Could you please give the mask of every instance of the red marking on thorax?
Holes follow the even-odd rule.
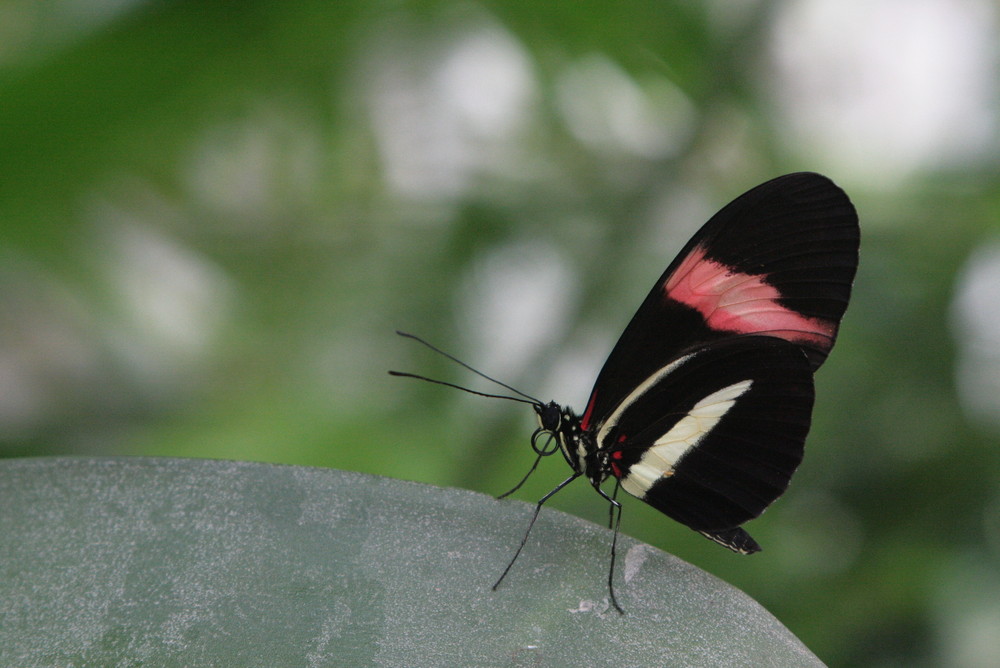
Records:
[[[775,287],[766,283],[763,275],[738,273],[722,264],[706,258],[706,250],[699,245],[680,265],[662,287],[669,298],[694,308],[702,314],[711,329],[744,334],[766,334],[799,343],[809,343],[829,349],[834,333],[834,323],[805,316],[777,303],[782,295]]]
[[[591,396],[586,409],[582,418],[580,426],[583,431],[588,431],[590,427],[590,422],[592,418],[592,414],[596,400],[596,389]]]

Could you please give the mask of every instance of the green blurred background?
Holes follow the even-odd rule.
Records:
[[[817,408],[804,463],[784,498],[749,528],[765,551],[748,559],[729,553],[635,501],[625,503],[624,532],[668,550],[746,590],[833,666],[982,666],[1000,655],[1000,260],[998,162],[998,15],[996,3],[972,0],[519,2],[0,0],[0,455],[158,455],[226,458],[333,467],[501,493],[530,466],[531,410],[385,374],[390,367],[480,386],[471,375],[392,333],[397,327],[418,333],[482,369],[537,396],[581,408],[603,359],[654,280],[693,231],[728,200],[772,176],[803,169],[826,173],[850,193],[862,220],[862,265],[838,346],[817,377]],[[601,523],[607,506],[582,482],[558,495],[550,504]],[[556,456],[516,496],[532,502],[568,473]]]

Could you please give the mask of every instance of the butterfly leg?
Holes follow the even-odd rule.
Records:
[[[620,488],[620,480],[616,479],[616,483],[610,499],[611,503],[609,505],[609,522],[608,526],[609,530],[614,528],[615,506],[616,508],[615,502],[617,498],[617,494]],[[620,504],[619,506],[619,513],[620,511]]]
[[[534,513],[530,521],[527,529],[513,557],[501,575],[491,588],[495,591],[499,585],[508,573],[518,557],[526,543],[531,530],[537,518],[544,503],[555,494],[567,485],[582,475],[581,473],[575,473],[562,482],[544,496],[537,502]]]
[[[531,437],[531,444],[537,455],[535,460],[528,472],[513,488],[498,496],[497,499],[503,499],[517,491],[526,481],[535,470],[543,457],[553,454],[558,451],[558,447],[550,448],[550,445],[555,442],[555,438],[552,433],[539,428]],[[545,443],[540,448],[537,444],[537,441],[542,435],[547,436]]]
[[[613,535],[608,580],[608,584],[610,600],[613,607],[621,614],[625,613],[618,603],[615,595],[613,581],[616,560],[617,542],[619,532],[622,510],[622,504],[616,500],[617,493],[620,485],[616,480],[615,490],[610,497],[597,485],[593,485],[599,494],[609,502],[609,529],[613,529]]]

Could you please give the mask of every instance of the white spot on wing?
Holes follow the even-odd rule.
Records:
[[[697,403],[684,418],[679,421],[666,433],[654,442],[638,462],[630,467],[628,474],[622,481],[622,487],[629,493],[639,498],[643,497],[653,484],[662,477],[671,475],[678,460],[697,445],[718,423],[731,408],[739,397],[749,390],[753,381],[749,379],[738,382],[714,392]]]

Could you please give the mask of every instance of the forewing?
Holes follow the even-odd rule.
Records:
[[[784,492],[803,455],[803,445],[809,428],[813,401],[812,373],[809,361],[798,346],[776,337],[744,336],[714,342],[687,353],[646,379],[600,424],[595,425],[598,448],[609,452],[612,471],[624,489],[676,520],[698,531],[717,532],[735,527],[759,515]]]
[[[857,213],[846,195],[830,180],[818,174],[798,173],[776,178],[745,193],[717,213],[694,236],[658,280],[613,349],[596,382],[584,416],[584,428],[608,414],[635,386],[684,352],[713,341],[736,335],[767,335],[789,341],[804,350],[813,371],[822,364],[834,343],[840,321],[847,306],[858,261],[859,235]]]

